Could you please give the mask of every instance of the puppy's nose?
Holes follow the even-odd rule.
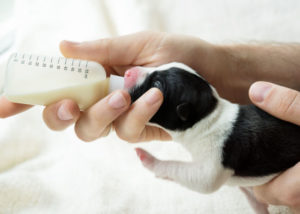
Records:
[[[147,71],[141,67],[134,67],[132,68],[131,68],[126,71],[124,76],[125,80],[124,85],[125,89],[129,89],[138,84],[143,82],[147,73]]]
[[[135,67],[131,68],[125,72],[124,79],[125,77],[125,84],[124,82],[125,89],[129,89],[133,87],[133,86],[137,84],[136,83],[138,78],[139,69],[138,67]]]

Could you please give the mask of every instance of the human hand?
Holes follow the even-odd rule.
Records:
[[[0,118],[6,118],[22,112],[25,111],[31,107],[31,106],[23,104],[19,104],[13,103],[9,101],[4,97],[2,97],[4,96],[0,97]]]
[[[251,87],[249,91],[249,95],[254,104],[272,115],[295,124],[300,125],[300,92],[270,83],[264,82],[256,82]],[[293,167],[287,170],[266,184],[254,188],[254,193],[256,197],[260,202],[268,204],[289,206],[295,213],[300,213],[300,162]]]
[[[212,57],[213,50],[213,46],[197,38],[186,36],[173,35],[164,33],[148,32],[141,32],[141,33],[89,42],[80,43],[62,42],[60,46],[62,52],[64,56],[72,58],[77,58],[96,61],[104,66],[108,74],[115,74],[123,76],[125,71],[129,68],[135,66],[148,66],[153,67],[173,61],[177,61],[182,62],[192,67],[196,70],[201,71],[201,75],[208,79],[212,79],[213,72],[210,72],[215,63],[209,63],[207,59],[214,59],[217,57]],[[57,103],[46,107],[44,111],[44,119],[46,123],[51,129],[60,130],[65,128],[76,121],[75,130],[79,138],[85,141],[91,141],[108,134],[112,123],[118,136],[123,139],[132,142],[154,140],[170,140],[171,138],[167,133],[160,128],[146,125],[159,108],[163,100],[162,93],[157,89],[152,89],[130,106],[130,97],[127,91],[117,91],[109,95],[98,102],[85,111],[80,113],[76,103],[70,100]]]

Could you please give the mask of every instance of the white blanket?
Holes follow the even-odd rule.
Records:
[[[88,213],[119,214],[123,213],[138,214],[148,214],[170,213],[174,214],[217,213],[238,213],[249,214],[253,213],[241,192],[236,188],[224,187],[212,195],[204,195],[193,192],[173,183],[155,178],[152,174],[142,167],[134,151],[134,145],[122,141],[112,134],[105,138],[86,144],[77,139],[71,127],[64,132],[53,132],[46,128],[41,118],[42,107],[36,107],[28,112],[0,121],[0,214],[33,214],[38,213],[75,214]],[[49,1],[27,0],[17,0],[18,37],[13,50],[30,53],[57,55],[59,40],[66,39],[80,41],[118,35],[147,29],[194,35],[206,40],[219,43],[257,41],[300,41],[300,26],[298,22],[300,11],[300,2],[296,0],[248,0],[244,1],[214,0],[209,1],[201,0],[123,0],[53,0]],[[162,158],[186,160],[189,156],[178,144],[162,142],[138,144]],[[0,57],[1,64],[0,69],[3,71],[7,55]]]

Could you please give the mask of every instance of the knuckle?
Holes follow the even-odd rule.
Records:
[[[129,131],[125,131],[124,129],[117,127],[115,127],[115,131],[117,135],[120,139],[124,140],[130,143],[134,143],[138,142],[138,136],[135,132]]]
[[[111,44],[113,44],[113,40],[109,38],[105,38],[101,40],[100,41],[101,45],[102,44],[104,50],[105,50],[107,57],[105,62],[102,63],[105,64],[110,65],[111,61],[112,61],[111,58],[111,51],[110,51],[113,45]]]
[[[282,107],[282,113],[285,114],[294,114],[295,109],[296,105],[296,104],[300,98],[299,93],[295,92],[296,91],[291,91],[290,94],[289,92],[285,98],[283,98]]]
[[[281,96],[279,98],[278,96],[274,99],[278,99],[277,104],[277,110],[278,110],[280,115],[291,115],[295,114],[295,112],[300,105],[300,93],[297,92],[293,90],[288,89],[288,91]],[[273,107],[274,109],[274,106]]]
[[[85,142],[90,142],[102,137],[105,137],[109,135],[111,131],[111,125],[109,125],[102,129],[100,128],[94,129],[92,128],[90,129],[82,126],[82,124],[76,123],[74,129],[74,130],[76,134],[79,139]]]
[[[76,124],[74,128],[75,133],[77,137],[81,140],[85,142],[90,142],[94,140],[94,138],[89,135],[86,134],[79,125]]]
[[[111,130],[111,125],[110,125],[106,127],[97,138],[104,137],[108,136],[110,134]]]

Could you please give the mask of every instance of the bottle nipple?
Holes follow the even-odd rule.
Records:
[[[110,93],[116,90],[120,89],[124,89],[124,77],[119,76],[115,75],[110,75],[109,85],[109,89],[108,92]]]

